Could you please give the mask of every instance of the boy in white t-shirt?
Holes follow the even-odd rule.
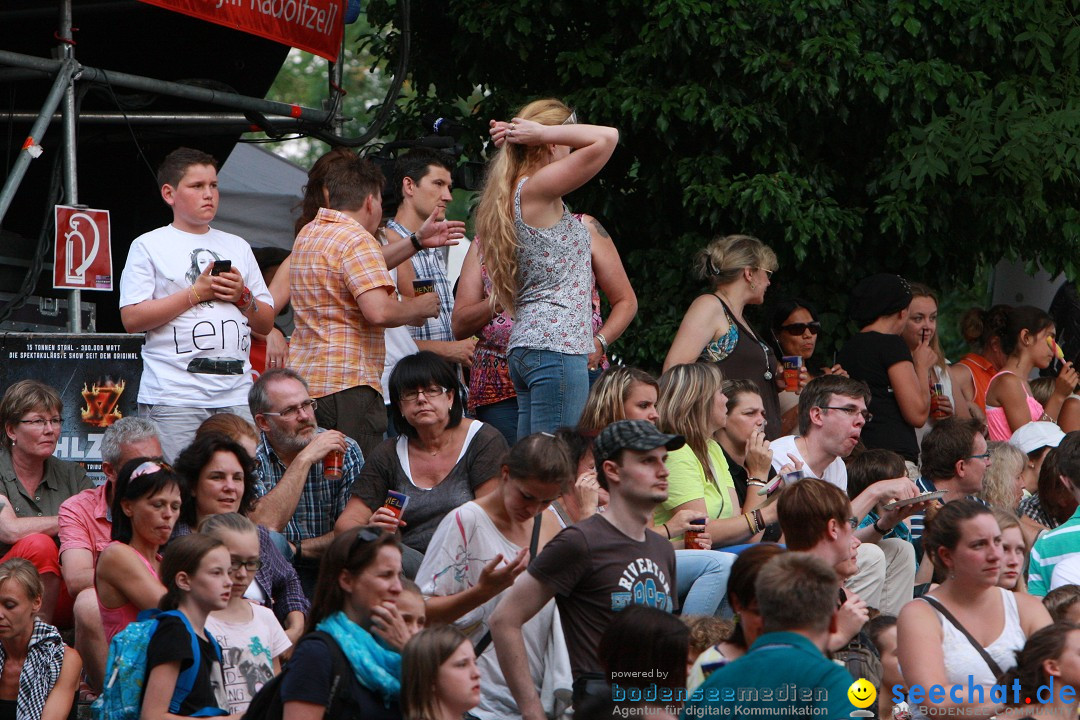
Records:
[[[218,208],[217,163],[213,157],[196,149],[180,148],[167,155],[157,172],[163,200],[173,208],[173,222],[134,239],[121,279],[120,316],[127,332],[146,332],[142,350],[143,370],[138,398],[140,414],[157,424],[165,457],[172,460],[189,443],[201,422],[216,412],[231,412],[252,420],[246,398],[252,383],[248,357],[252,331],[266,334],[273,326],[275,309],[249,245],[242,238],[210,228]]]

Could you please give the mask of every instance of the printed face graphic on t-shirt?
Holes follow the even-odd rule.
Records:
[[[613,611],[618,611],[630,605],[643,605],[671,612],[673,608],[670,583],[663,569],[648,557],[635,559],[627,565],[618,582],[620,590],[611,594],[611,607]]]
[[[210,249],[204,248],[197,248],[191,252],[191,265],[185,276],[190,283],[194,284],[198,278],[214,261],[222,259],[217,253]]]

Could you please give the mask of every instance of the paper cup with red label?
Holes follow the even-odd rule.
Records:
[[[403,493],[392,491],[388,491],[387,496],[384,502],[384,507],[388,509],[394,514],[395,518],[400,519],[409,501],[409,497]]]

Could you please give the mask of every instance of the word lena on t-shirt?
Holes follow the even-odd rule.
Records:
[[[626,592],[613,592],[611,596],[612,610],[620,610],[630,605],[643,605],[669,611],[673,609],[670,584],[663,570],[651,558],[638,558],[628,564],[617,584]]]
[[[215,323],[207,320],[200,321],[191,326],[190,332],[174,324],[172,328],[175,351],[179,355],[215,350],[229,351],[235,348],[247,354],[250,342],[250,330],[246,317],[241,323],[231,319],[224,319]]]

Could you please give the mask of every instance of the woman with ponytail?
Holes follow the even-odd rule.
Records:
[[[588,355],[594,352],[596,342],[607,343],[592,334],[592,286],[591,239],[587,228],[570,214],[561,197],[590,181],[608,161],[618,140],[618,131],[610,127],[577,124],[574,113],[558,99],[541,99],[524,106],[510,122],[491,121],[490,134],[498,149],[489,165],[476,216],[476,234],[484,239],[484,263],[492,280],[491,304],[511,312],[515,320],[507,348],[508,364],[518,399],[518,437],[576,424],[588,394]]]

